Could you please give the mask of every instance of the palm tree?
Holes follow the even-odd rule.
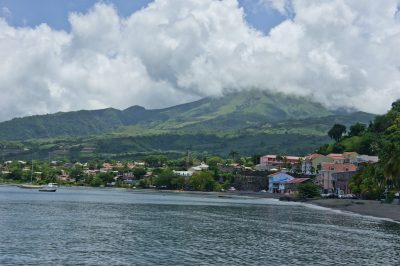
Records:
[[[400,151],[399,147],[393,147],[392,153],[388,160],[384,166],[384,174],[387,180],[388,181],[397,187],[397,191],[398,191],[400,195]],[[398,204],[400,204],[400,196],[399,194]]]

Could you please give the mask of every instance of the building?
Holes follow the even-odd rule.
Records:
[[[363,163],[367,163],[371,164],[376,163],[379,161],[379,157],[377,156],[362,155],[358,155],[356,161],[357,159],[357,163],[359,164]]]
[[[295,178],[289,181],[284,184],[285,188],[285,191],[288,193],[293,193],[298,192],[298,188],[300,184],[308,182],[312,181],[311,180],[310,178]]]
[[[210,167],[206,164],[204,164],[203,161],[200,165],[192,167],[190,170],[194,172],[201,171],[207,171],[209,168]]]
[[[285,183],[287,183],[289,181],[294,179],[294,177],[285,173],[281,172],[277,172],[279,173],[275,173],[268,176],[269,180],[269,184],[268,191],[271,193],[285,193]]]
[[[316,174],[320,171],[322,163],[330,163],[334,161],[332,158],[324,155],[318,154],[312,154],[307,156],[302,160],[302,164],[301,169],[302,173],[308,175]]]
[[[352,163],[357,163],[357,157],[360,155],[356,152],[344,152],[343,155],[345,159],[345,162]]]
[[[340,154],[330,153],[332,154],[328,154],[327,157],[331,158],[333,161],[333,163],[340,164],[342,164],[346,162],[346,158],[342,155],[344,154]]]
[[[335,189],[335,191],[339,191],[338,190],[345,194],[349,194],[351,193],[351,189],[349,187],[349,182],[352,176],[353,177],[356,173],[356,171],[349,171],[345,172],[340,172],[332,173],[332,177],[335,183],[334,185]]]
[[[356,173],[357,169],[356,165],[348,163],[322,163],[322,168],[316,179],[316,184],[320,186],[324,193],[330,193],[334,192],[338,187],[338,177],[341,188],[346,188],[348,191],[348,182],[352,176]]]
[[[260,164],[256,166],[256,170],[269,170],[277,168],[278,169],[282,169],[283,167],[287,167],[291,168],[295,165],[300,165],[303,158],[302,157],[292,156],[284,156],[270,155],[266,155],[261,157],[260,158]]]
[[[264,166],[270,165],[274,165],[278,163],[277,156],[275,155],[267,155],[260,157],[260,165],[266,165]]]
[[[178,175],[184,177],[191,177],[193,175],[193,171],[176,171],[174,170],[173,172]]]
[[[269,165],[288,164],[295,164],[300,162],[298,161],[302,159],[302,157],[292,156],[284,156],[270,155],[266,155],[261,157],[260,158],[260,164],[263,165]]]

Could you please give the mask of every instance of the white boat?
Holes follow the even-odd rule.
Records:
[[[56,191],[58,187],[59,186],[55,183],[50,183],[44,186],[40,189],[38,190],[41,192],[56,192]]]

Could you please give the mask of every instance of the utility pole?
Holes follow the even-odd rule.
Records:
[[[31,165],[31,185],[33,181],[33,160],[32,158]]]
[[[6,145],[3,145],[2,158],[3,162],[5,162],[5,153]]]
[[[190,161],[190,150],[187,150],[186,163],[186,169],[188,170],[189,169]]]

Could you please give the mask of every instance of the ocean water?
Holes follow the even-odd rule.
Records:
[[[400,224],[356,215],[345,214],[322,209],[310,208],[301,204],[279,202],[275,200],[178,193],[154,193],[109,189],[61,188],[55,193],[42,193],[37,191],[2,186],[0,190],[0,265],[400,265]]]

